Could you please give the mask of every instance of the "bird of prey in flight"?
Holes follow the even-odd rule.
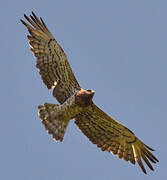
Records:
[[[70,120],[73,119],[75,123],[78,127],[92,143],[97,145],[103,151],[111,152],[120,158],[130,162],[133,164],[138,163],[144,173],[146,172],[142,159],[150,169],[154,170],[150,162],[155,163],[159,160],[150,152],[155,150],[145,144],[138,138],[137,138],[133,132],[101,110],[92,100],[95,92],[92,90],[86,90],[81,87],[74,76],[66,55],[61,47],[48,29],[42,18],[38,18],[33,12],[29,17],[24,15],[25,19],[29,22],[29,24],[22,20],[21,21],[26,27],[31,35],[27,36],[32,51],[36,58],[36,66],[44,83],[48,89],[53,89],[53,95],[60,104],[55,104],[45,103],[38,107],[39,112],[39,116],[47,131],[56,141],[62,141],[67,127]]]

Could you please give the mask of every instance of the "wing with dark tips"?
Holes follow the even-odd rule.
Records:
[[[134,135],[134,133],[124,126],[105,113],[99,108],[94,104],[81,113],[75,118],[75,122],[76,124],[79,128],[89,139],[92,143],[97,145],[97,147],[101,148],[102,151],[106,151],[111,152],[116,155],[121,159],[123,159],[132,163],[133,164],[138,163],[144,173],[146,173],[145,167],[144,166],[142,160],[143,159],[144,161],[151,170],[154,170],[149,160],[154,163],[158,162],[158,159],[149,151],[153,151],[153,149],[146,145]]]
[[[70,66],[66,55],[63,50],[57,42],[53,36],[48,29],[42,18],[38,19],[38,18],[32,11],[32,15],[28,16],[24,15],[25,19],[31,24],[28,24],[22,20],[21,21],[27,28],[30,34],[30,35],[27,36],[29,40],[29,43],[31,47],[31,51],[33,52],[35,56],[37,61],[36,66],[39,70],[39,72],[45,85],[49,88],[47,89],[56,88],[53,92],[53,96],[61,103],[62,103],[70,96],[76,91],[80,89],[80,86],[77,81],[74,75]]]

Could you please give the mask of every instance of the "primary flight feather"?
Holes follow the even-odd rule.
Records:
[[[59,105],[47,103],[38,107],[39,111],[39,116],[49,134],[51,134],[54,139],[58,141],[62,141],[68,124],[70,119],[74,119],[75,123],[79,128],[89,139],[92,143],[97,145],[103,151],[111,152],[118,155],[119,158],[132,163],[138,162],[139,165],[144,173],[146,173],[146,171],[142,161],[143,160],[151,170],[154,170],[150,162],[155,163],[159,161],[150,151],[154,150],[145,144],[135,136],[133,132],[117,121],[108,115],[95,105],[92,100],[94,95],[94,91],[81,88],[74,75],[70,66],[66,55],[62,49],[48,29],[42,18],[39,19],[32,11],[32,15],[28,16],[24,15],[25,18],[31,25],[22,20],[21,21],[27,28],[30,34],[27,36],[32,51],[36,58],[36,66],[39,70],[39,72],[44,83],[47,87],[49,89],[53,88],[53,95],[60,104]]]

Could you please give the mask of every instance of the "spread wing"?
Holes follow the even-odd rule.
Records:
[[[142,162],[142,158],[151,170],[154,170],[152,166],[149,161],[149,160],[154,163],[158,162],[158,160],[149,150],[153,151],[153,149],[146,145],[133,134],[135,133],[132,132],[127,128],[115,120],[105,113],[94,104],[93,104],[83,112],[78,115],[75,119],[75,123],[79,128],[89,139],[92,143],[97,145],[97,147],[101,148],[102,151],[106,151],[111,152],[114,154],[117,154],[120,159],[124,159],[126,161],[130,161],[133,165],[137,161],[144,173],[146,173],[145,167],[144,166]]]
[[[22,20],[21,21],[27,28],[30,34],[30,35],[27,36],[29,40],[29,44],[31,45],[31,50],[34,54],[37,60],[36,66],[39,70],[39,72],[45,85],[46,85],[48,89],[54,88],[53,92],[53,96],[61,103],[62,103],[75,92],[75,91],[80,89],[80,86],[77,81],[74,75],[70,66],[66,55],[63,50],[54,38],[52,34],[50,32],[42,19],[43,18],[38,19],[36,15],[32,12],[32,15],[30,15],[30,18],[25,15],[24,16],[26,19],[31,25],[28,24]]]

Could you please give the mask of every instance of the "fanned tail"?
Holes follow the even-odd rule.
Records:
[[[57,141],[63,141],[63,138],[66,131],[67,126],[69,122],[69,120],[64,120],[61,115],[57,116],[57,113],[59,113],[59,105],[55,104],[46,103],[43,105],[38,106],[39,113],[39,117],[42,121],[43,125],[44,123],[45,128],[49,134],[51,134],[53,138]]]

